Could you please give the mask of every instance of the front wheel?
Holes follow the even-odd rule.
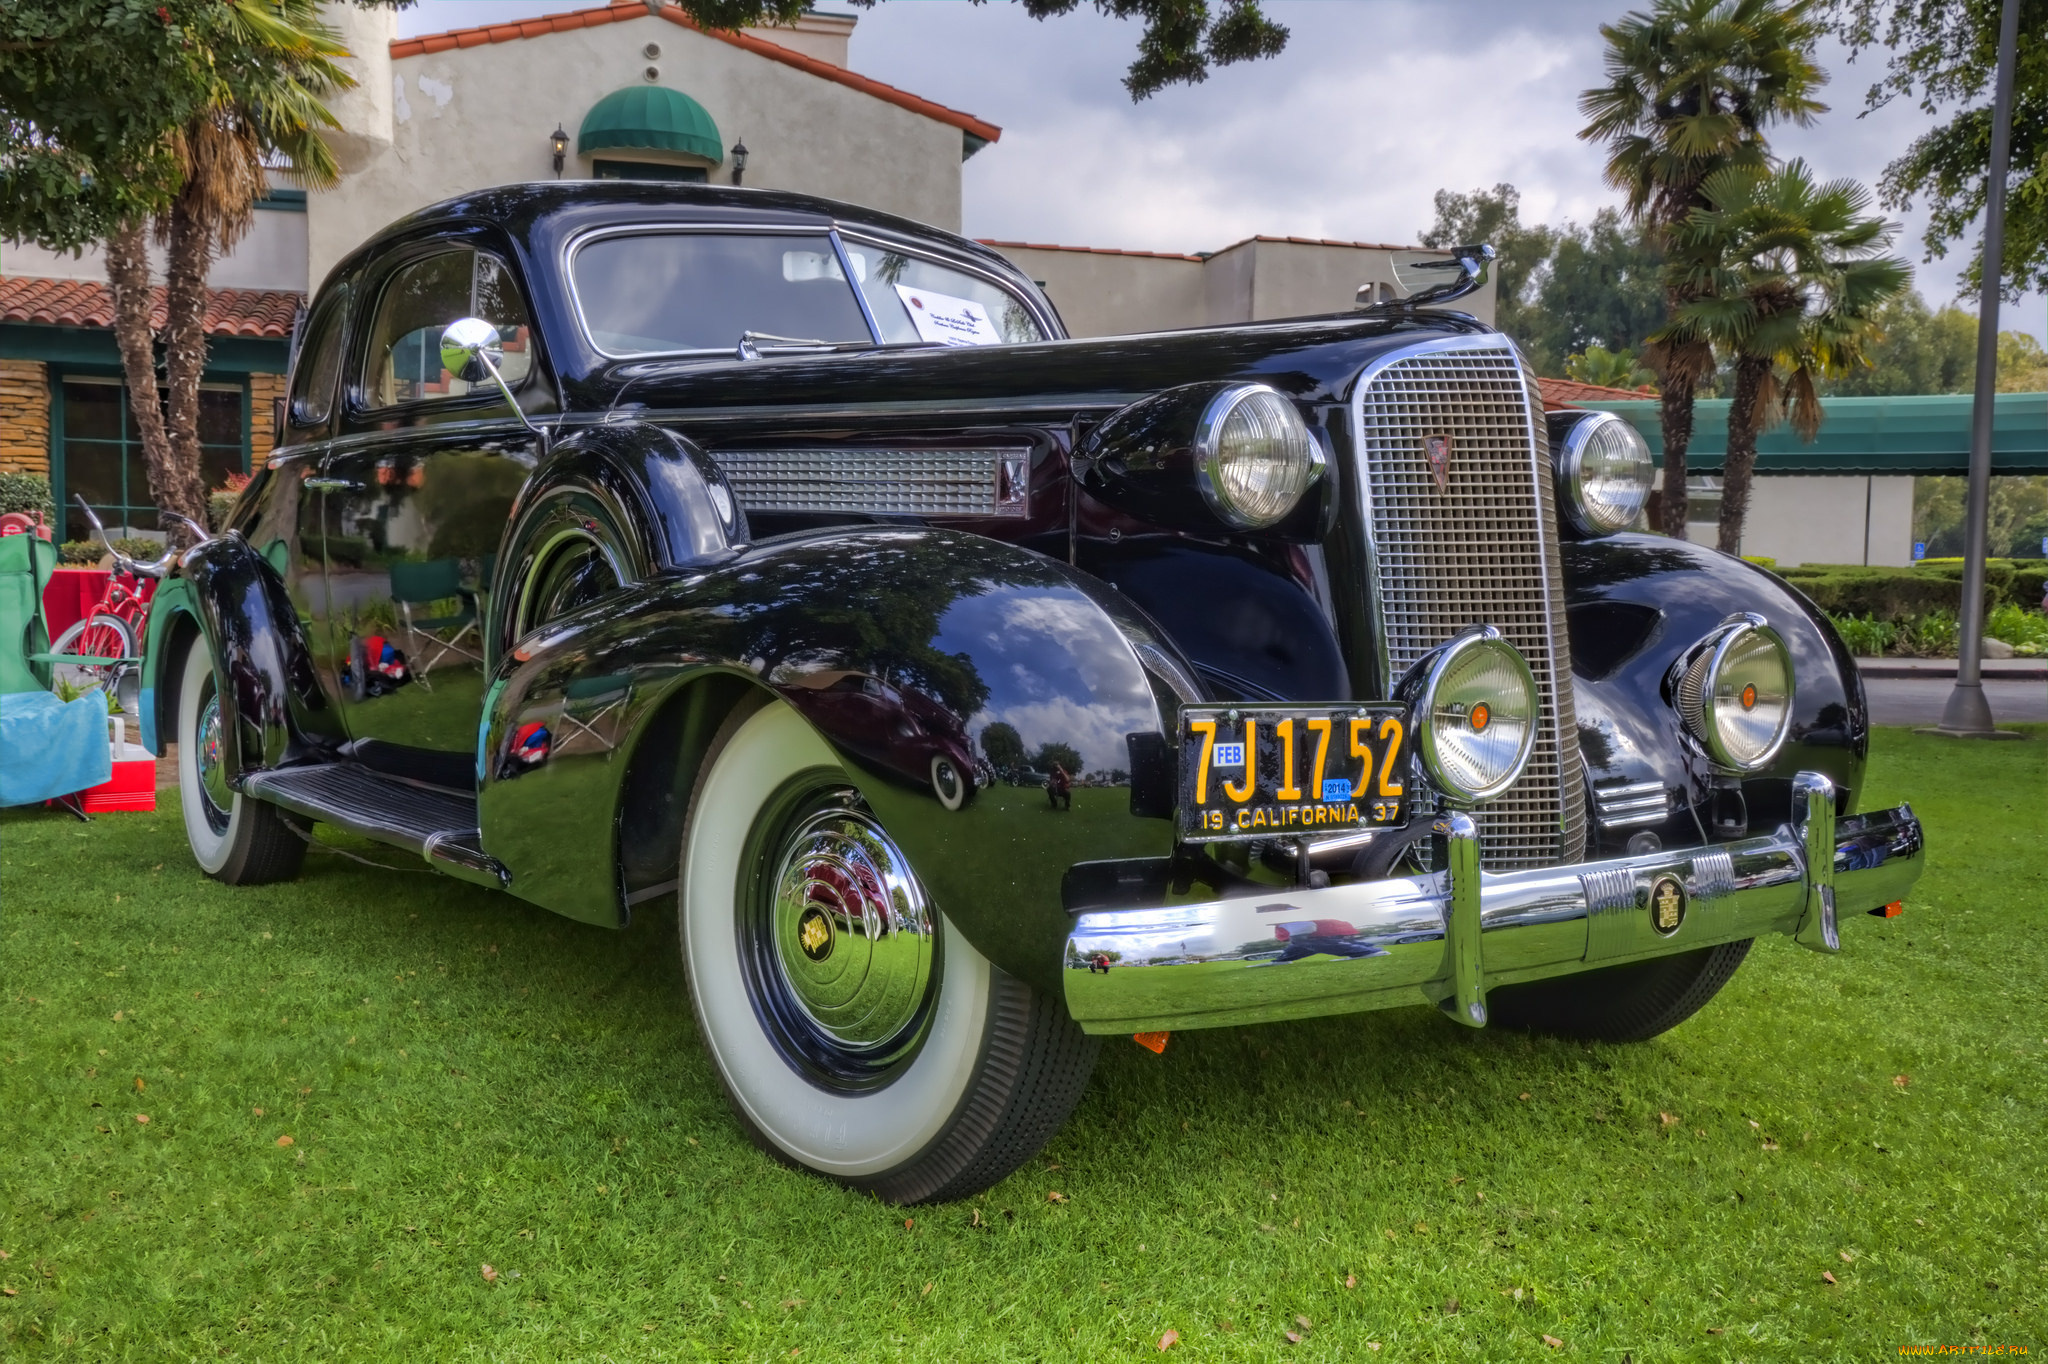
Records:
[[[118,691],[117,683],[127,667],[121,660],[136,655],[136,643],[132,627],[121,617],[102,613],[74,623],[61,633],[52,645],[50,652],[87,659],[105,659],[105,663],[83,662],[53,664],[52,681],[81,691],[100,686]]]
[[[1753,940],[1743,940],[1656,959],[1498,989],[1488,993],[1487,1003],[1491,1024],[1578,1039],[1617,1042],[1641,1042],[1675,1027],[1705,1006],[1724,986],[1749,953]]]
[[[1098,1049],[1060,1005],[982,958],[931,902],[906,856],[861,800],[833,752],[794,710],[776,701],[726,724],[693,794],[685,840],[680,925],[685,967],[702,1038],[734,1111],[755,1143],[785,1161],[898,1203],[957,1199],[989,1187],[1032,1157],[1064,1122],[1084,1090]]]
[[[179,690],[178,767],[181,806],[189,845],[203,872],[230,885],[248,885],[292,879],[301,870],[307,845],[275,807],[230,788],[220,729],[226,721],[209,652],[203,639],[194,641],[188,651]]]

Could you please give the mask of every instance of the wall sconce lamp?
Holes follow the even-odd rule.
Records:
[[[564,168],[569,139],[563,127],[559,124],[550,137],[553,167],[556,177],[560,177]]]
[[[732,166],[732,184],[741,185],[749,154],[749,152],[742,138],[735,142],[729,153]]]

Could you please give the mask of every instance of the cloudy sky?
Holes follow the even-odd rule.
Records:
[[[1012,4],[971,5],[953,0],[892,0],[862,13],[850,50],[853,69],[999,124],[1004,136],[964,166],[965,230],[974,237],[1176,251],[1212,250],[1254,233],[1408,243],[1431,221],[1433,192],[1512,183],[1521,190],[1525,221],[1584,220],[1616,198],[1602,181],[1599,150],[1577,139],[1576,94],[1600,78],[1600,25],[1627,8],[1620,0],[1267,0],[1266,9],[1293,32],[1280,58],[1221,70],[1200,86],[1172,89],[1134,107],[1120,84],[1139,26],[1085,11],[1040,23]],[[1821,174],[1874,181],[1929,120],[1908,104],[1858,118],[1882,53],[1851,66],[1840,48],[1820,54],[1833,79],[1825,96],[1834,107],[1814,127],[1774,133],[1780,154],[1805,156]],[[426,0],[399,18],[402,32],[419,33],[589,5],[590,0]],[[1900,251],[1916,264],[1920,291],[1934,304],[1956,295],[1959,260],[1921,263],[1923,214],[1904,212]],[[2044,334],[2048,313],[2039,295],[2004,310],[2001,324]]]

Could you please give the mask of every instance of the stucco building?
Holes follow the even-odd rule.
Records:
[[[812,12],[791,26],[724,34],[702,31],[659,2],[622,1],[522,22],[400,39],[393,11],[330,3],[327,18],[341,30],[357,86],[329,101],[342,126],[329,139],[346,174],[336,191],[307,193],[280,183],[260,206],[250,233],[212,269],[202,438],[212,478],[246,468],[269,451],[271,399],[287,367],[295,314],[329,269],[369,234],[417,208],[483,186],[560,176],[711,181],[787,189],[849,200],[958,230],[963,160],[1002,135],[992,123],[853,72],[847,62],[855,15]],[[0,470],[46,474],[61,506],[83,493],[111,526],[152,533],[156,521],[122,384],[101,252],[66,254],[0,242]],[[65,533],[80,537],[84,523],[72,507]]]

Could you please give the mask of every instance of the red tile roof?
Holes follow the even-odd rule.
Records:
[[[656,12],[660,18],[734,46],[872,96],[963,131],[990,143],[1000,139],[1001,128],[962,111],[953,109],[746,33],[702,28],[673,8],[663,7]],[[389,49],[394,59],[534,37],[651,17],[645,0],[614,0],[607,6],[508,23],[475,27],[393,41]]]
[[[1246,242],[1266,242],[1355,249],[1393,251],[1411,251],[1433,249],[1415,246],[1411,244],[1379,243],[1305,238],[1307,237],[1258,235],[1232,245],[1242,245]]]
[[[111,328],[114,314],[112,295],[104,283],[86,280],[63,280],[33,277],[0,277],[0,322],[79,327]],[[203,325],[209,335],[274,339],[288,338],[303,296],[295,291],[209,290]],[[165,318],[165,289],[160,286],[152,290],[151,324],[160,328]]]
[[[1021,249],[1126,256],[1175,260],[1199,263],[1205,258],[1195,255],[1099,247],[1073,246],[988,239],[977,239],[980,244],[999,249]]]
[[[1656,398],[1656,393],[1589,384],[1567,379],[1538,378],[1539,388],[1546,410],[1554,410],[1588,402],[1637,401]]]

